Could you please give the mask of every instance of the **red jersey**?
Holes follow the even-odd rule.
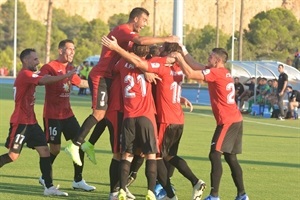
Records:
[[[232,77],[229,71],[225,68],[211,68],[203,70],[203,73],[205,77],[205,81],[208,83],[208,87],[209,91],[211,104],[213,113],[217,123],[217,125],[242,121],[242,116],[235,102],[235,95],[234,82]]]
[[[150,64],[148,70],[150,72],[156,73],[163,81],[157,81],[156,88],[155,100],[157,112],[157,121],[161,123],[176,124],[184,124],[184,116],[180,101],[181,93],[181,86],[183,79],[183,73],[179,66],[175,64],[170,67],[165,66],[166,61],[166,57],[155,57],[149,60]]]
[[[74,116],[70,103],[70,90],[73,85],[79,85],[81,81],[80,77],[76,74],[71,77],[64,79],[55,83],[45,85],[46,94],[45,95],[44,112],[43,117],[50,119],[65,119]],[[48,74],[52,76],[56,76],[66,74],[66,72],[72,69],[72,66],[65,67],[63,64],[56,60],[54,60],[43,66],[40,71],[42,75]]]
[[[120,60],[121,56],[116,52],[111,50],[103,45],[99,63],[95,66],[94,66],[90,73],[90,77],[99,76],[108,78],[112,78],[112,70],[116,63]],[[119,46],[124,49],[127,50],[132,46],[131,42],[133,39],[135,37],[139,34],[130,30],[127,24],[123,24],[116,27],[108,34],[108,38],[112,38],[110,37],[113,36],[117,39],[118,43]]]
[[[143,73],[137,68],[132,65],[122,58],[121,59],[114,68],[114,72],[115,71],[120,73],[120,77],[122,89],[122,93],[124,105],[124,119],[129,118],[144,116],[151,118],[156,114],[156,111],[153,98],[151,91],[151,83],[146,81]]]
[[[36,73],[27,69],[22,69],[18,74],[14,83],[14,94],[15,108],[13,113],[10,119],[10,123],[23,124],[36,124],[37,122],[34,110],[35,98],[35,89],[38,84],[39,80],[43,77]]]

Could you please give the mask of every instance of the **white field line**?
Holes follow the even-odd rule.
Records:
[[[245,119],[242,121],[249,123],[259,124],[268,126],[277,127],[285,128],[294,129],[300,131],[300,119],[299,122],[299,127],[288,126],[286,125],[275,124],[263,122],[261,122],[250,120],[245,120]],[[214,116],[205,114],[197,113],[185,112],[185,114],[190,114],[204,116],[210,117],[214,118],[212,117]],[[283,121],[277,121],[278,123]],[[274,120],[276,120],[275,118]]]

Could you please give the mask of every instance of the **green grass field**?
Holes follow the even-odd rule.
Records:
[[[244,173],[245,188],[251,200],[293,199],[292,200],[300,199],[300,120],[282,121],[244,115],[243,153],[238,157]],[[21,156],[16,162],[6,165],[0,169],[0,200],[20,199],[24,200],[57,199],[67,198],[71,199],[104,200],[108,199],[109,187],[109,181],[108,170],[111,158],[108,132],[106,131],[95,146],[98,164],[94,165],[86,158],[84,173],[84,178],[88,183],[97,187],[96,191],[90,192],[75,191],[71,187],[73,176],[73,167],[70,158],[62,151],[53,165],[54,184],[60,184],[61,190],[68,192],[70,197],[43,197],[43,188],[37,183],[40,175],[38,153],[24,146]],[[208,157],[210,142],[215,126],[215,121],[212,115],[210,107],[200,106],[195,106],[193,113],[185,113],[185,130],[181,142],[179,153],[187,162],[198,177],[210,184],[210,163]],[[12,96],[12,85],[1,84],[0,91],[0,154],[8,152],[4,145],[9,127],[9,119],[14,107]],[[223,165],[223,175],[220,187],[220,196],[222,200],[233,200],[237,193],[230,174],[229,168],[224,160]],[[90,114],[90,97],[80,97],[74,94],[71,98],[73,110],[80,123]],[[178,198],[182,200],[190,200],[192,188],[189,181],[176,171],[172,179]],[[137,199],[143,199],[146,192],[146,182],[143,165],[137,179],[130,188],[131,192],[136,195]],[[44,97],[44,87],[39,87],[37,91],[35,110],[39,122],[42,127],[42,112]],[[205,192],[205,196],[209,194],[209,186]],[[61,146],[67,145],[65,140]]]

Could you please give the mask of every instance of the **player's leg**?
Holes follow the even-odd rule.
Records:
[[[43,178],[44,176],[44,195],[49,196],[68,196],[68,193],[60,191],[57,187],[53,185],[52,172],[52,166],[50,158],[50,152],[44,132],[38,124],[36,124],[30,126],[30,133],[28,133],[28,138],[27,145],[29,148],[33,148],[36,149],[39,154],[40,158],[40,160],[39,164],[42,175]]]
[[[10,124],[10,127],[7,139],[6,140],[5,147],[9,149],[9,152],[4,154],[0,156],[0,168],[5,165],[14,161],[17,160],[22,150],[23,146],[27,139],[25,136],[26,130],[27,130],[27,126],[26,125],[18,124]]]
[[[123,199],[125,200],[127,198],[126,189],[127,182],[130,171],[130,168],[132,160],[134,155],[133,153],[134,149],[136,146],[134,143],[136,139],[136,119],[134,118],[125,118],[123,122],[122,129],[121,142],[121,150],[122,156],[120,164],[120,182],[119,199]]]
[[[134,157],[132,162],[131,165],[130,173],[128,179],[127,187],[128,187],[135,181],[137,177],[137,173],[140,168],[144,162],[144,156],[140,154],[134,154]]]
[[[85,139],[89,132],[92,128],[94,126],[105,117],[105,114],[107,109],[108,93],[109,79],[106,79],[101,77],[97,77],[93,78],[89,76],[88,80],[92,97],[92,103],[93,113],[86,118],[81,127],[78,134],[77,134],[75,138],[73,138],[71,143],[66,147],[65,151],[70,155],[74,162],[77,162],[77,160],[79,156],[77,151],[73,151],[73,149],[75,149],[83,144]],[[93,158],[94,154],[95,153],[91,150],[92,151],[86,151],[87,154],[89,158]],[[80,166],[80,163],[76,163],[79,164]],[[87,149],[82,149],[85,150]]]
[[[226,161],[230,168],[231,172],[232,178],[237,189],[237,194],[236,199],[241,200],[239,199],[243,199],[245,200],[249,198],[246,194],[243,181],[243,172],[236,155],[242,153],[242,144],[243,126],[243,122],[238,122],[230,125],[227,132],[225,137],[224,140],[228,145],[223,145],[222,150],[224,153],[224,157]]]
[[[120,149],[120,132],[122,123],[123,115],[124,114],[117,112],[119,111],[108,111],[106,114],[106,118],[105,118],[107,126],[109,131],[110,137],[110,142],[113,155],[113,157],[111,161],[109,169],[110,185],[110,190],[109,199],[114,199],[118,198],[118,193],[120,186],[119,187],[120,181],[120,162],[121,158]]]
[[[211,143],[211,149],[209,154],[209,158],[211,163],[211,171],[210,176],[211,184],[211,188],[210,195],[205,199],[214,198],[219,198],[219,190],[220,182],[222,174],[222,167],[221,158],[222,154],[220,151],[222,150],[218,147],[222,145],[222,141],[219,141],[218,139],[225,134],[228,128],[220,125],[216,127]]]
[[[140,142],[139,143],[138,146],[141,147],[141,151],[145,156],[146,161],[145,166],[145,172],[147,179],[148,192],[146,196],[146,199],[153,200],[151,199],[156,199],[154,194],[155,192],[155,188],[157,176],[157,171],[156,154],[158,153],[158,149],[156,141],[157,141],[157,127],[154,115],[152,116],[149,115],[148,117],[142,116],[144,117],[138,117],[137,120],[137,126],[136,132],[140,133],[136,135],[136,140]]]
[[[72,184],[72,187],[75,189],[80,189],[86,191],[92,191],[96,189],[96,187],[89,185],[86,183],[82,176],[84,164],[84,152],[79,148],[78,147],[79,157],[80,161],[82,165],[78,165],[77,163],[73,162],[74,170],[74,180]],[[66,140],[70,140],[74,138],[78,132],[80,126],[75,116],[69,118],[68,119],[62,120],[62,131]]]
[[[96,162],[94,146],[95,144],[103,133],[104,132],[107,125],[106,126],[106,121],[105,119],[101,119],[96,125],[89,139],[89,141],[83,143],[81,146],[82,151],[86,152],[87,155],[90,161],[95,164],[98,162]]]

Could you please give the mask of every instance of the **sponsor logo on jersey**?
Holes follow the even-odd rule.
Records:
[[[151,63],[151,67],[154,68],[159,68],[160,67],[160,63]]]

